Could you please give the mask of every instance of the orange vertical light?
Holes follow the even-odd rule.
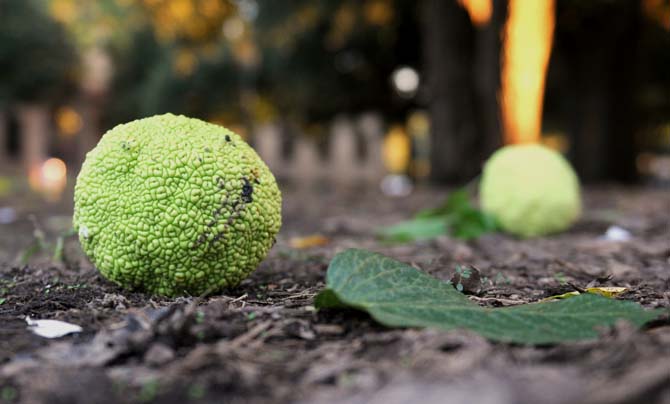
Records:
[[[503,124],[506,143],[523,143],[539,141],[541,133],[541,121],[546,74],[552,45],[555,20],[555,0],[510,0],[508,18],[505,28],[502,68],[501,100]]]
[[[476,26],[481,26],[485,25],[490,21],[492,14],[492,0],[459,0],[459,4],[467,11],[472,22]]]

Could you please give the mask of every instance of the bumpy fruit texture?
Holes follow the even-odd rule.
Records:
[[[505,147],[495,152],[485,164],[480,185],[480,201],[482,209],[496,217],[503,230],[521,237],[534,237],[562,231],[570,227],[579,216],[581,211],[581,203],[579,181],[572,167],[559,153],[540,145],[514,145]]]
[[[95,148],[87,154],[75,187],[74,225],[84,250],[103,275],[124,287],[165,295],[200,294],[236,285],[253,271],[271,248],[281,224],[281,195],[273,175],[250,146],[236,134],[222,127],[182,116],[167,114],[138,120],[115,127],[106,133]]]

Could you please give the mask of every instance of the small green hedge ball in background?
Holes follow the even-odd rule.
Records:
[[[580,187],[578,177],[566,159],[558,153],[544,146],[532,144],[506,146],[495,152],[485,164],[479,190],[481,208],[495,217],[504,231],[525,238],[545,235],[566,230],[578,219],[581,211]]]

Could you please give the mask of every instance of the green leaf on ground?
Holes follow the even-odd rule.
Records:
[[[584,294],[570,299],[492,309],[479,306],[454,289],[452,284],[438,280],[408,265],[385,256],[363,250],[351,249],[334,256],[327,271],[327,288],[315,297],[316,308],[329,308],[346,306],[368,312],[377,321],[387,326],[398,327],[432,327],[447,330],[462,328],[471,330],[491,340],[528,344],[545,344],[597,338],[601,329],[612,325],[619,320],[626,320],[638,327],[660,315],[661,310],[646,310],[636,303],[611,299],[591,294]]]
[[[450,192],[449,196],[443,204],[436,208],[423,210],[417,213],[415,217],[420,218],[436,217],[448,215],[459,212],[470,207],[470,198],[466,189],[463,188]]]
[[[449,234],[456,238],[467,239],[473,239],[490,232],[497,230],[497,224],[494,218],[471,204],[469,195],[464,188],[451,193],[449,197],[440,207],[421,211],[415,215],[413,219],[379,229],[377,234],[386,241],[405,242],[435,238],[441,235]]]
[[[378,233],[381,238],[387,241],[402,242],[408,242],[418,240],[431,239],[448,233],[448,224],[446,218],[436,217],[427,217],[425,218],[418,218],[411,220],[401,222],[394,225],[379,229]]]
[[[315,306],[319,307],[338,308],[348,308],[348,305],[340,301],[336,294],[330,289],[326,289],[321,292],[315,296]]]

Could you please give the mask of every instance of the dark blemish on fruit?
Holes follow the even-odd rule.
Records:
[[[253,202],[253,187],[248,179],[244,177],[242,177],[243,184],[240,197],[233,200],[231,200],[230,194],[224,192],[224,196],[219,207],[213,211],[210,219],[205,225],[205,230],[200,234],[192,245],[192,249],[196,249],[203,244],[207,243],[209,247],[211,247],[225,237],[228,230],[235,220],[240,217],[247,204]],[[219,224],[224,211],[232,212],[225,222],[223,231],[214,233],[215,229]],[[224,183],[223,178],[216,176],[214,179],[220,189],[224,191]]]
[[[246,205],[244,204],[239,204],[238,201],[234,201],[232,205],[233,207],[233,212],[228,218],[224,226],[224,230],[214,235],[213,239],[209,242],[209,246],[211,247],[225,236],[229,228],[239,216],[240,216]]]
[[[247,178],[243,178],[244,184],[242,188],[241,196],[241,200],[245,203],[249,203],[253,201],[253,196],[252,198],[253,190],[253,186],[252,186]]]
[[[199,236],[195,242],[192,247],[192,249],[195,249],[201,245],[205,242],[209,232],[204,232]]]
[[[225,233],[226,232],[220,232],[222,233],[217,233],[212,240],[211,239],[210,245],[212,245],[217,242],[224,237]]]
[[[220,205],[217,209],[212,212],[212,216],[210,220],[205,224],[206,228],[203,233],[200,234],[192,246],[192,249],[195,249],[207,241],[207,239],[212,233],[213,228],[216,226],[219,221],[219,219],[225,209],[229,203],[229,195],[225,195],[225,196]]]
[[[231,139],[229,135],[225,135],[225,139],[228,143],[229,141],[230,143]]]

